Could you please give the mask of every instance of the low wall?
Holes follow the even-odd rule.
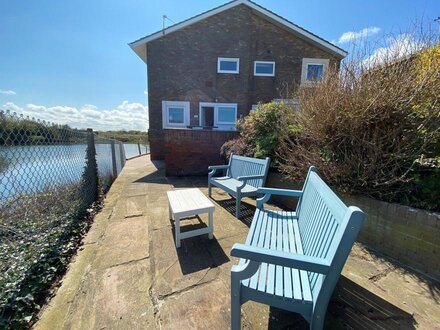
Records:
[[[220,156],[219,151],[224,142],[238,137],[238,132],[213,131],[209,130],[198,130],[184,129],[180,130],[174,129],[165,129],[165,170],[167,176],[202,175],[207,175],[208,171],[208,166],[213,165],[217,165],[225,163]]]
[[[440,281],[440,214],[391,203],[384,202],[365,197],[337,193],[346,205],[355,205],[361,208],[366,214],[366,219],[359,236],[358,241],[367,245],[379,252],[398,260],[404,264]],[[303,185],[284,179],[280,173],[270,173],[265,186],[290,189],[301,189]],[[278,197],[274,201],[293,210],[296,206],[297,199]]]

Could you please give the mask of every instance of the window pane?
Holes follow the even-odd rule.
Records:
[[[238,62],[234,61],[221,60],[220,63],[220,70],[223,71],[237,71],[237,63]]]
[[[168,120],[170,124],[184,124],[184,108],[178,107],[169,107],[168,110]]]
[[[236,118],[235,117],[235,108],[233,107],[219,107],[218,110],[218,121],[220,122],[235,123]]]
[[[256,63],[256,73],[259,74],[273,74],[274,72],[274,64],[272,63]]]
[[[321,64],[308,64],[307,67],[307,80],[312,81],[317,81],[321,80],[323,73],[323,65]]]

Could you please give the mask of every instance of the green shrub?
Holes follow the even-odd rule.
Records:
[[[238,127],[240,131],[240,138],[226,142],[221,149],[221,153],[225,158],[231,153],[259,158],[271,157],[271,166],[277,166],[278,162],[278,157],[277,152],[281,135],[281,127],[283,114],[287,110],[292,110],[283,103],[272,102],[265,104],[259,104],[256,110],[253,111],[247,116],[239,122]]]

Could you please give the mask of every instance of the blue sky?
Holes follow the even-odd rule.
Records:
[[[169,0],[156,1],[148,0],[115,1],[111,0],[66,0],[62,1],[46,0],[0,0],[0,108],[13,110],[53,121],[66,121],[73,126],[96,125],[102,127],[104,120],[108,128],[144,129],[146,125],[146,66],[126,44],[162,28],[162,14],[177,22],[222,4],[227,1],[189,0],[185,1]],[[257,3],[328,40],[338,42],[345,32],[345,40],[361,35],[374,38],[384,33],[395,32],[405,29],[416,19],[431,21],[440,15],[440,0],[372,0],[368,1],[268,0],[258,0]],[[342,47],[348,47],[347,43],[336,43]],[[91,119],[85,123],[84,118]]]

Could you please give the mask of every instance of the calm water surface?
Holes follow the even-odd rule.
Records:
[[[79,182],[83,173],[85,163],[86,149],[86,145],[77,145],[28,146],[0,147],[0,204],[20,193],[33,193],[62,184]],[[110,144],[96,144],[97,160],[99,173],[104,179],[112,174],[111,153],[111,148]],[[126,158],[130,158],[139,154],[138,144],[124,144]],[[121,169],[121,165],[120,157],[117,157],[117,169],[119,174]],[[141,152],[146,153],[149,146],[141,146]],[[116,155],[120,155],[119,146],[116,145]]]

